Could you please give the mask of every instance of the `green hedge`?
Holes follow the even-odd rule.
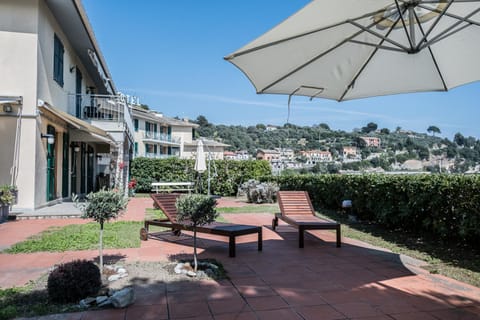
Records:
[[[450,175],[300,175],[273,178],[279,183],[281,190],[307,190],[316,208],[339,210],[343,199],[349,199],[353,201],[354,211],[360,219],[377,222],[391,228],[400,228],[417,232],[427,232],[443,239],[480,243],[480,176]]]
[[[175,158],[162,159],[136,158],[131,162],[131,171],[130,175],[137,180],[136,192],[151,192],[151,183],[155,181],[162,182],[197,182],[197,173],[194,169],[194,160],[181,159]],[[271,174],[271,169],[269,163],[263,160],[247,161],[217,160],[212,160],[210,164],[211,180],[211,193],[216,195],[227,196],[236,195],[238,187],[240,184],[250,179],[257,179],[263,176],[267,176]],[[207,192],[207,183],[208,173],[204,172],[201,176],[203,194]]]

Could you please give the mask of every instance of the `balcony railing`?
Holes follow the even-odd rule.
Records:
[[[92,95],[71,94],[69,97],[68,112],[80,119],[90,122],[94,121],[111,122],[117,122],[122,123],[126,126],[129,136],[133,139],[132,135],[134,131],[131,111],[124,97],[107,95]]]
[[[144,132],[143,137],[146,140],[156,141],[165,143],[170,144],[179,145],[181,144],[181,140],[168,134],[155,132],[150,132],[146,131],[148,132]]]
[[[171,158],[174,157],[178,157],[178,155],[174,154],[169,155],[167,154],[160,154],[150,153],[146,153],[145,152],[144,157],[150,158],[161,159]],[[138,155],[136,156],[140,156],[142,155]]]

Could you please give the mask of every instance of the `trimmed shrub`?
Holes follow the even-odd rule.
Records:
[[[53,302],[63,303],[76,302],[91,295],[95,295],[101,288],[101,277],[99,268],[92,261],[82,260],[77,260],[63,264],[62,264],[55,268],[49,275],[47,285],[47,289],[49,297]]]
[[[144,158],[140,157],[134,159],[131,163],[131,176],[134,176],[137,181],[136,192],[151,193],[151,183],[155,181],[170,182],[186,182],[190,181],[198,183],[198,174],[194,169],[194,160],[174,158],[158,159]],[[212,194],[224,196],[235,196],[240,184],[250,179],[258,179],[263,176],[271,176],[271,168],[268,161],[260,160],[245,161],[223,160],[212,160],[210,164],[210,189]],[[201,173],[202,191],[207,192],[208,176],[208,171]]]
[[[342,200],[349,199],[353,201],[353,209],[359,219],[379,223],[391,229],[400,228],[420,233],[425,232],[429,233],[440,239],[476,243],[480,242],[480,176],[450,175],[394,175],[367,174],[363,175],[303,175],[269,178],[278,182],[281,190],[307,190],[315,207],[336,210],[340,209]]]
[[[272,203],[276,202],[278,187],[276,183],[270,182],[260,182],[256,180],[252,179],[242,184],[239,188],[239,194],[241,195],[245,194],[249,203]]]

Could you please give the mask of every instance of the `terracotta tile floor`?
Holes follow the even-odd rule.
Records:
[[[200,234],[199,249],[200,258],[215,258],[223,263],[229,275],[230,280],[165,283],[147,281],[135,284],[136,302],[127,308],[119,310],[106,310],[40,317],[36,319],[135,319],[276,319],[372,319],[435,319],[439,320],[460,319],[480,319],[480,289],[442,276],[429,274],[420,268],[418,261],[384,251],[354,240],[344,238],[342,248],[335,248],[335,234],[328,231],[315,231],[306,236],[304,249],[297,248],[297,234],[294,229],[281,223],[276,233],[271,230],[271,214],[236,214],[224,216],[231,222],[263,226],[263,252],[257,252],[255,236],[242,236],[237,241],[237,257],[228,258],[228,242],[225,238]],[[93,259],[97,257],[97,251],[42,253],[14,255],[0,254],[0,287],[18,286],[38,277],[56,263],[80,258]],[[192,240],[187,236],[178,241],[150,240],[141,244],[141,248],[120,250],[106,250],[105,254],[125,261],[153,261],[166,260],[172,255],[192,253]],[[64,220],[27,220],[0,224],[0,248],[5,248],[52,225],[59,226],[71,223],[86,223],[77,219]],[[121,220],[143,220],[145,209],[153,204],[148,198],[135,198],[130,201],[127,212]],[[238,201],[222,198],[219,205],[240,205]]]

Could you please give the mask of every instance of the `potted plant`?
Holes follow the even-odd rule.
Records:
[[[16,202],[16,196],[17,190],[15,186],[8,185],[4,185],[0,187],[0,223],[2,223],[8,220],[9,210],[10,206]]]
[[[123,211],[126,207],[128,200],[122,193],[112,190],[106,190],[104,189],[97,192],[88,194],[85,202],[81,203],[76,195],[73,196],[73,201],[83,214],[82,218],[88,218],[93,219],[100,224],[99,247],[99,262],[100,270],[103,270],[103,235],[104,223],[109,221],[111,219],[116,219]]]
[[[129,197],[134,197],[135,195],[135,190],[137,185],[137,181],[133,176],[128,183]]]
[[[179,197],[176,202],[177,214],[177,220],[182,222],[192,224],[194,235],[193,237],[194,241],[194,271],[197,272],[198,268],[196,238],[196,227],[214,222],[218,214],[215,209],[216,205],[216,200],[213,198],[206,195],[196,194],[191,194],[185,195]]]

